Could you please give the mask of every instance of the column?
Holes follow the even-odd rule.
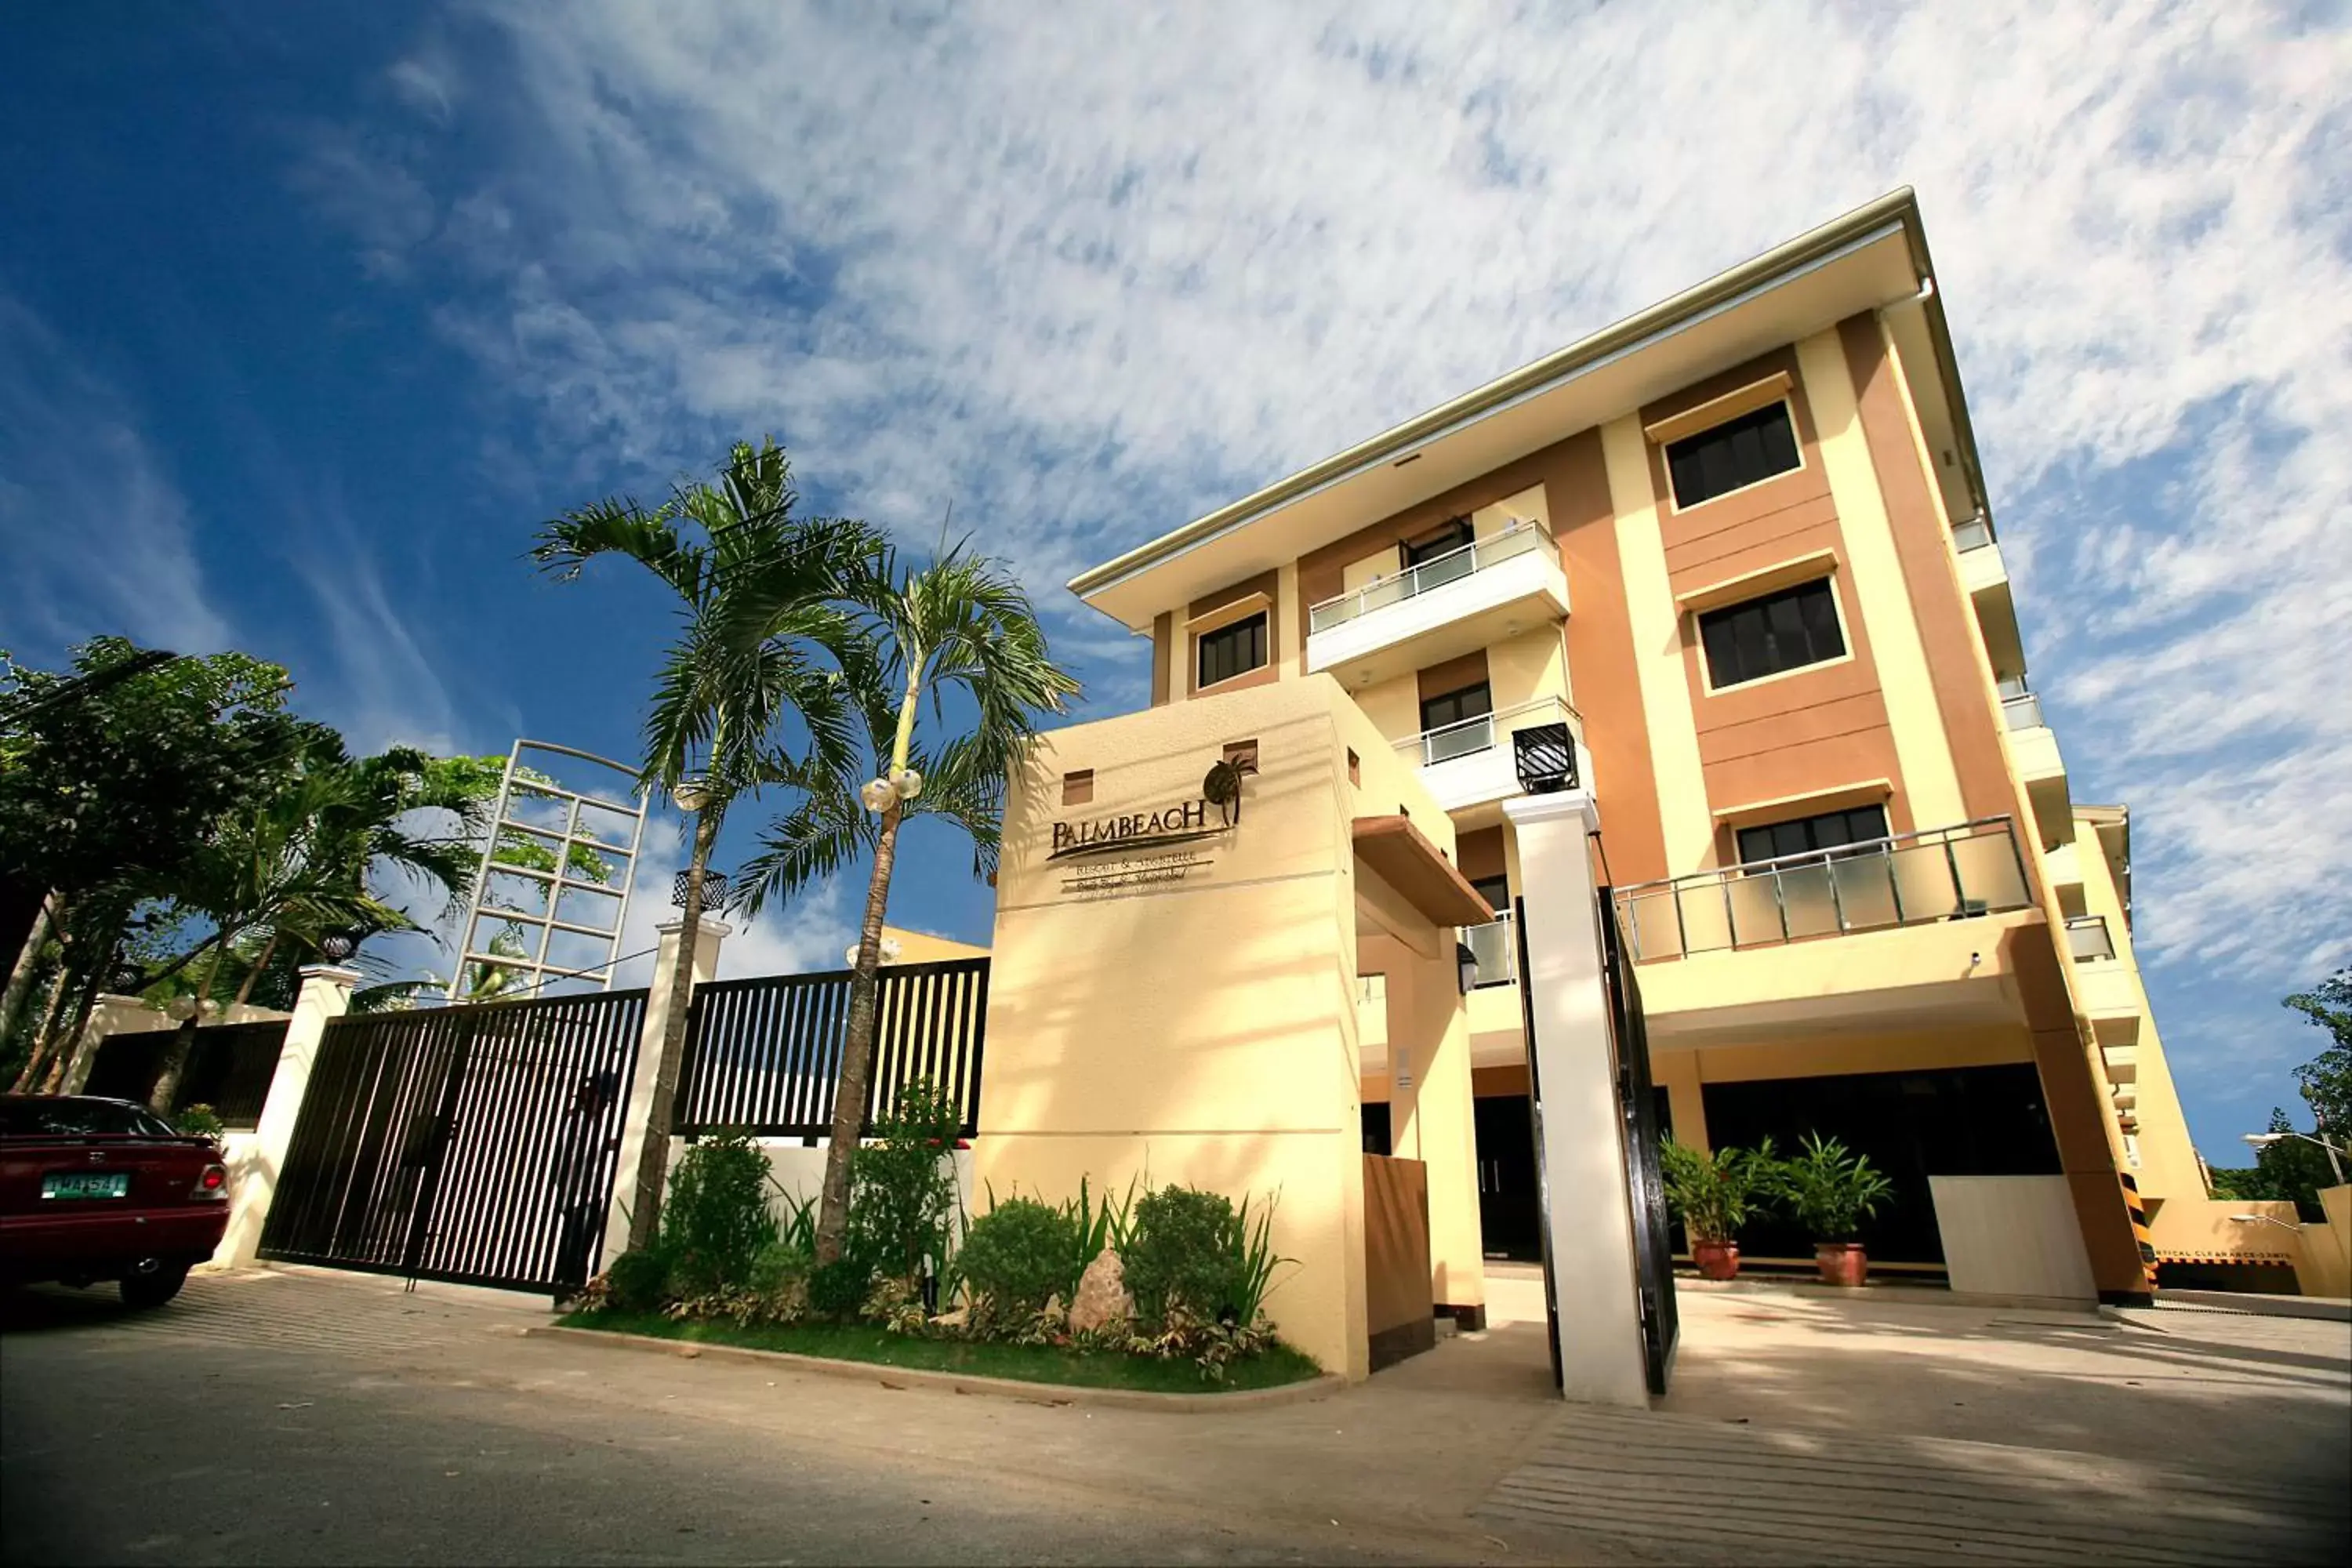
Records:
[[[1472,1331],[1485,1327],[1486,1303],[1483,1244],[1478,1198],[1468,1026],[1450,930],[1441,930],[1438,956],[1423,956],[1395,942],[1387,978],[1388,1047],[1390,1055],[1391,1150],[1396,1156],[1423,1162],[1426,1175],[1433,1295],[1436,1312]]]
[[[662,1044],[673,1005],[682,1008],[691,1005],[691,985],[686,995],[673,998],[672,984],[684,923],[681,918],[656,926],[659,940],[622,1133],[612,1200],[608,1211],[597,1271],[601,1272],[627,1248],[631,1215],[635,1205],[638,1175],[649,1136],[669,1137],[670,1110],[656,1104]],[[697,985],[714,978],[721,944],[732,928],[706,914],[700,923],[690,979]]]
[[[362,976],[355,969],[317,964],[299,970],[300,984],[257,1129],[241,1152],[229,1154],[232,1197],[231,1220],[212,1261],[229,1267],[250,1267],[256,1262],[262,1231],[299,1116],[313,1067],[327,1025],[348,1012],[352,992]]]
[[[1538,1098],[1549,1275],[1564,1397],[1580,1402],[1646,1407],[1649,1400],[1639,1319],[1637,1273],[1619,1096],[1600,940],[1599,910],[1587,838],[1600,827],[1597,805],[1589,791],[1580,789],[1507,800],[1503,807],[1515,826],[1521,865],[1528,967],[1522,977],[1533,1026],[1530,1051]]]

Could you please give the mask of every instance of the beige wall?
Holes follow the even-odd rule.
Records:
[[[985,947],[931,933],[894,926],[885,926],[885,937],[898,942],[899,949],[894,963],[926,963],[987,956],[989,950]]]
[[[1386,1005],[1386,1075],[1391,1155],[1424,1163],[1428,1170],[1429,1233],[1433,1300],[1443,1307],[1480,1308],[1486,1300],[1475,1168],[1475,1143],[1468,1021],[1458,993],[1458,979],[1450,936],[1434,954],[1418,954],[1395,939],[1381,933],[1360,939],[1359,964],[1384,976]],[[1402,1069],[1410,1063],[1410,1086]]]
[[[977,1180],[1002,1194],[1017,1187],[1055,1199],[1092,1183],[1181,1182],[1261,1202],[1278,1195],[1274,1245],[1297,1262],[1269,1299],[1268,1310],[1285,1337],[1330,1370],[1361,1377],[1366,1365],[1357,983],[1358,892],[1349,820],[1405,806],[1424,835],[1450,851],[1453,827],[1333,680],[1314,675],[1047,733],[1010,790],[999,879]],[[1260,773],[1246,783],[1239,826],[1194,847],[1202,862],[1179,880],[1095,893],[1072,887],[1077,869],[1104,873],[1126,857],[1046,862],[1055,819],[1099,819],[1192,800],[1227,742],[1256,740]],[[1095,771],[1094,801],[1082,808],[1060,806],[1060,773],[1075,767]],[[1362,786],[1348,783],[1345,752],[1358,751]]]

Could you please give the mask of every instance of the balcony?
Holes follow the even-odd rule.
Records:
[[[1567,583],[1553,540],[1542,524],[1517,520],[1499,532],[1309,607],[1305,668],[1310,672],[1330,671],[1350,685],[1368,684],[1469,652],[1569,614]]]
[[[2095,914],[2067,918],[2065,927],[2070,953],[2076,963],[2114,959],[2116,955],[2105,919]]]
[[[1620,891],[1616,898],[1637,960],[1678,958],[1696,953],[1779,945],[1811,938],[1956,920],[2032,907],[2011,819],[1996,816],[1954,827],[1918,832],[1638,885]]]
[[[1570,783],[1584,776],[1580,714],[1559,699],[1546,698],[1408,737],[1395,743],[1400,753],[1414,765],[1439,806],[1452,815],[1470,811],[1526,793],[1520,778],[1519,737],[1525,734],[1530,746],[1546,737],[1537,732],[1549,729],[1574,750],[1568,757]]]
[[[2074,962],[2074,984],[2084,1014],[2103,1047],[2128,1049],[2137,1043],[2144,1002],[2133,968],[2119,962],[2108,926],[2102,916],[2088,915],[2069,918],[2064,924],[2067,945]]]
[[[1461,928],[1460,940],[1475,956],[1473,987],[1476,989],[1511,984],[1516,982],[1517,939],[1515,927],[1509,912],[1503,912],[1496,920],[1483,925]]]
[[[2042,843],[2049,849],[2072,842],[2074,834],[2071,797],[2065,766],[2053,731],[2047,724],[2038,695],[2016,690],[2002,697],[2002,709],[2011,749],[2032,805]]]
[[[2011,589],[2003,557],[1989,519],[1979,514],[1955,524],[1952,531],[1962,584],[1977,612],[1995,668],[2017,668],[2022,666],[2021,640],[2017,624]]]

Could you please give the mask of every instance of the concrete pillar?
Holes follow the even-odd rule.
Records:
[[[362,977],[355,969],[317,964],[299,970],[300,986],[256,1131],[247,1140],[232,1136],[228,1142],[232,1197],[231,1221],[212,1260],[229,1267],[248,1267],[255,1264],[264,1226],[303,1104],[312,1069],[328,1023],[348,1013],[352,991]]]
[[[691,986],[685,996],[672,998],[672,983],[685,921],[679,918],[656,926],[659,940],[625,1119],[614,1186],[597,1271],[601,1272],[626,1249],[637,1173],[646,1141],[655,1125],[656,1095],[661,1045],[673,1005],[682,1008],[691,1004]],[[697,985],[714,978],[721,944],[732,928],[706,914],[699,924],[691,980]]]
[[[1622,1118],[1608,1014],[1597,897],[1587,838],[1599,829],[1598,807],[1588,790],[1574,790],[1507,800],[1503,805],[1516,830],[1522,868],[1528,968],[1523,977],[1534,1027],[1530,1049],[1539,1122],[1549,1283],[1553,1298],[1563,1396],[1571,1401],[1647,1407],[1648,1394],[1637,1300],[1637,1269],[1622,1137]]]
[[[1473,1330],[1485,1327],[1485,1276],[1475,1159],[1475,1119],[1472,1092],[1468,1028],[1450,931],[1441,931],[1440,956],[1420,956],[1398,942],[1384,943],[1391,966],[1387,973],[1388,1048],[1391,1071],[1390,1115],[1392,1154],[1423,1162],[1426,1168],[1433,1297],[1437,1311]]]

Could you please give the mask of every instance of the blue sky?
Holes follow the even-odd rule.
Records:
[[[1032,7],[464,2],[402,7],[205,5],[18,8],[0,28],[14,67],[0,139],[0,644],[38,661],[102,630],[191,651],[234,645],[289,666],[304,708],[370,748],[394,740],[495,752],[520,732],[626,756],[667,613],[652,589],[616,572],[565,587],[536,579],[521,554],[541,518],[614,489],[651,497],[741,436],[772,432],[791,448],[810,502],[929,538],[945,504],[1024,573],[1098,712],[1144,700],[1140,650],[1059,590],[1068,574],[1900,184],[1920,191],[2034,667],[2081,798],[2133,805],[2140,942],[2162,1028],[2200,1146],[2225,1164],[2323,1039],[2275,1000],[2352,957],[2352,38],[2342,6],[1691,7],[1132,6],[1045,16]],[[730,942],[730,973],[838,962],[853,903],[832,888]],[[894,918],[977,938],[990,909],[958,845],[902,860]],[[721,845],[722,865],[746,853],[752,810]]]

